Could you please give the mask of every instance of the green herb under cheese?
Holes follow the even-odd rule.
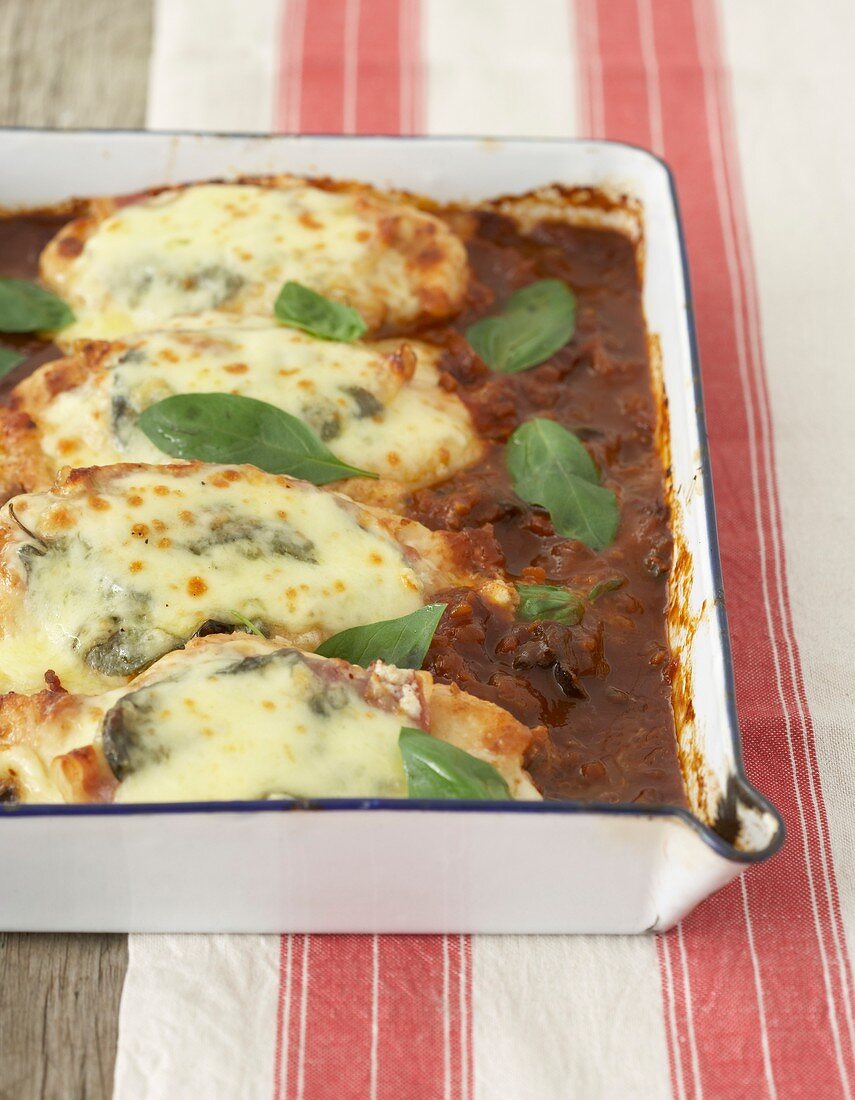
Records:
[[[439,603],[425,606],[406,616],[347,629],[331,637],[318,648],[317,652],[324,657],[335,657],[363,667],[378,659],[401,668],[420,669],[446,605]]]
[[[25,357],[12,349],[0,347],[0,379],[7,375],[23,362]]]
[[[345,342],[351,342],[360,338],[367,329],[365,322],[355,309],[327,298],[296,282],[290,281],[283,285],[274,304],[274,312],[277,319],[286,325],[298,328],[320,338]]]
[[[579,540],[595,551],[602,550],[611,543],[617,531],[619,519],[618,499],[612,491],[601,486],[599,472],[583,444],[574,434],[553,421],[536,418],[521,425],[511,436],[507,445],[506,460],[516,493],[525,501],[548,509],[555,531],[568,538]]]
[[[465,336],[475,351],[492,370],[502,373],[515,373],[543,363],[570,341],[575,331],[576,315],[576,297],[562,281],[550,279],[536,282],[513,294],[506,303],[501,314],[480,320],[467,329]]]
[[[249,619],[239,612],[233,609],[229,609],[228,614],[232,616],[236,621],[237,625],[241,627],[248,633],[261,637],[265,637],[264,633]]]
[[[221,393],[171,395],[149,407],[139,416],[139,426],[149,439],[164,453],[180,459],[196,459],[212,463],[251,464],[269,473],[290,475],[320,485],[354,476],[376,478],[376,474],[343,463],[322,443],[302,421],[271,404],[244,396]]]
[[[0,332],[13,333],[22,333],[57,330],[65,327],[74,321],[74,314],[65,302],[36,284],[28,281],[14,278],[0,278]]]
[[[399,743],[408,783],[409,798],[487,800],[512,798],[507,783],[493,766],[444,741],[438,739],[420,730],[404,727],[400,732]]]

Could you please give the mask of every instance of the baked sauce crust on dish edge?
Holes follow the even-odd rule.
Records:
[[[497,704],[528,728],[547,732],[533,738],[526,759],[528,771],[544,798],[651,804],[686,804],[674,730],[665,617],[671,544],[664,472],[656,443],[657,416],[642,308],[639,245],[604,219],[583,217],[583,210],[619,211],[620,203],[604,195],[561,188],[474,206],[440,206],[424,198],[327,180],[306,182],[332,194],[368,195],[379,208],[401,202],[442,225],[429,236],[463,242],[469,275],[461,295],[459,280],[438,296],[429,291],[420,308],[397,314],[379,306],[371,315],[367,339],[429,348],[438,386],[466,410],[476,438],[475,458],[432,484],[407,485],[392,478],[342,480],[329,488],[391,509],[425,527],[474,540],[476,571],[490,570],[510,584],[544,584],[588,594],[602,582],[620,585],[586,606],[580,622],[570,625],[546,619],[526,621],[512,603],[490,600],[471,584],[452,584],[429,597],[447,604],[423,666],[438,683],[456,684],[467,694]],[[620,506],[620,523],[613,543],[599,551],[556,533],[545,508],[524,502],[514,491],[505,460],[506,443],[516,428],[535,416],[557,421],[581,439]],[[577,297],[576,331],[568,343],[539,365],[515,374],[494,373],[474,352],[464,334],[481,317],[497,315],[514,292],[541,279],[562,280]],[[79,240],[81,247],[64,245],[68,260],[80,255],[93,228],[113,211],[163,192],[163,188],[124,199],[82,201],[58,211],[21,212],[0,218],[0,275],[35,279],[46,247],[48,270],[61,240]],[[7,408],[0,423],[6,462],[22,471],[4,482],[8,492],[48,484],[57,464],[45,463],[36,426],[13,388],[44,363],[63,355],[55,345],[34,337],[0,336],[27,358],[3,383]],[[61,365],[59,391],[83,378],[80,367]],[[458,268],[452,243],[439,263]],[[237,181],[275,189],[278,179]],[[399,239],[412,242],[413,234],[399,228]],[[72,361],[81,350],[64,346]],[[396,238],[386,226],[387,245]]]

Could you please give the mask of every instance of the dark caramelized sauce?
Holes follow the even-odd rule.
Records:
[[[499,562],[513,579],[568,586],[586,594],[598,580],[621,576],[624,585],[590,605],[580,626],[568,627],[553,623],[513,623],[470,593],[447,593],[451,605],[439,628],[425,667],[471,692],[503,706],[529,725],[546,724],[548,732],[529,767],[544,796],[615,802],[686,803],[676,746],[668,673],[665,612],[671,544],[662,465],[655,444],[656,417],[636,261],[632,244],[619,233],[544,223],[531,237],[521,237],[508,220],[491,215],[482,217],[468,251],[476,276],[492,293],[449,332],[430,334],[446,347],[445,367],[483,434],[494,443],[480,463],[435,488],[416,493],[411,515],[433,528],[491,528],[500,549]],[[520,422],[546,414],[582,437],[603,473],[603,483],[618,493],[622,519],[615,543],[599,554],[556,535],[545,511],[522,502],[511,489],[504,461],[504,442]],[[514,375],[493,375],[474,356],[459,335],[476,317],[495,310],[513,291],[539,278],[563,278],[578,297],[578,327],[572,342],[542,366]]]

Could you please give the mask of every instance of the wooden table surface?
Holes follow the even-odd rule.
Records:
[[[106,1100],[111,1096],[121,989],[127,961],[127,938],[123,935],[67,935],[0,933],[0,1100]],[[0,0],[0,125],[139,128],[144,127],[153,0]]]

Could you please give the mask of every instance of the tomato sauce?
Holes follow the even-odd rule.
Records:
[[[440,680],[456,682],[467,691],[500,704],[525,723],[547,727],[528,767],[546,798],[653,804],[686,804],[678,758],[669,680],[671,664],[664,617],[672,546],[662,461],[655,445],[656,413],[635,251],[631,241],[617,232],[544,222],[523,238],[510,220],[496,214],[482,214],[468,243],[470,262],[481,289],[477,305],[448,330],[427,335],[444,347],[448,383],[466,403],[481,434],[492,443],[482,461],[437,487],[414,494],[410,514],[430,528],[482,528],[495,536],[497,564],[517,581],[565,585],[584,594],[602,579],[622,578],[621,586],[589,604],[579,626],[513,621],[468,592],[446,593],[450,606],[439,627],[425,665]],[[505,464],[504,445],[513,430],[532,416],[548,416],[578,434],[602,471],[602,483],[619,495],[621,521],[615,541],[600,553],[557,535],[544,509],[524,503],[513,491]],[[496,312],[513,292],[542,277],[563,279],[577,295],[577,329],[572,341],[546,363],[517,374],[493,374],[473,355],[461,333],[480,316]]]

